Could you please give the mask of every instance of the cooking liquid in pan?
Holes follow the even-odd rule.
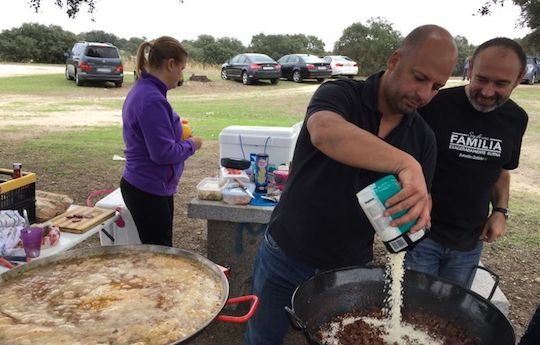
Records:
[[[385,284],[390,284],[389,295],[386,300],[388,305],[388,309],[383,309],[384,318],[378,318],[366,316],[351,316],[345,317],[338,321],[331,322],[326,330],[321,332],[322,338],[322,343],[330,345],[341,345],[340,338],[340,334],[346,326],[358,322],[362,322],[370,326],[379,330],[378,334],[385,344],[397,344],[439,345],[443,344],[442,340],[438,340],[432,337],[424,331],[415,328],[415,326],[402,321],[402,317],[401,308],[403,304],[403,295],[402,284],[405,271],[403,263],[405,252],[400,252],[396,254],[387,254],[386,277]]]

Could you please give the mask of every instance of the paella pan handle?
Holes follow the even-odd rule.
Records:
[[[235,323],[244,323],[248,321],[252,317],[256,310],[258,306],[259,301],[257,295],[245,295],[247,296],[242,296],[228,299],[226,303],[227,305],[240,303],[252,301],[250,308],[246,314],[241,316],[218,315],[216,319],[220,321]]]
[[[7,260],[2,257],[0,257],[0,265],[2,265],[8,268],[9,269],[13,269],[15,267],[11,262]]]
[[[469,282],[472,277],[472,275],[477,269],[481,269],[489,273],[492,278],[494,279],[494,283],[489,295],[487,298],[488,301],[492,301],[491,300],[498,286],[499,282],[499,276],[491,270],[483,266],[478,265],[474,267],[473,267],[469,273],[468,280]]]
[[[306,324],[298,317],[292,309],[287,306],[284,307],[290,322],[292,328],[299,331],[303,331],[304,334],[308,340],[309,344],[320,344],[318,340],[312,333],[308,331]]]
[[[305,324],[295,313],[292,309],[287,306],[284,307],[290,322],[292,328],[299,331],[307,329]]]

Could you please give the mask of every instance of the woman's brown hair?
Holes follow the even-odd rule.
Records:
[[[137,52],[136,65],[136,73],[140,76],[142,72],[147,72],[147,68],[151,67],[154,69],[160,69],[167,60],[172,58],[179,62],[184,62],[187,60],[188,54],[186,50],[178,40],[172,37],[167,36],[163,36],[151,41],[146,41],[140,44]]]

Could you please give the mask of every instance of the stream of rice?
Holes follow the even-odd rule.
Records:
[[[354,323],[356,321],[361,320],[376,328],[381,328],[385,331],[382,337],[386,344],[391,345],[395,344],[402,345],[443,345],[442,340],[438,340],[432,337],[425,332],[417,329],[412,325],[402,321],[403,290],[402,286],[405,270],[403,265],[405,252],[401,252],[396,254],[387,253],[386,278],[385,284],[390,284],[389,293],[386,299],[388,308],[382,309],[388,318],[381,319],[366,317],[348,317],[338,322],[332,322],[328,331],[322,333],[324,343],[330,345],[340,345],[338,333],[347,325]]]

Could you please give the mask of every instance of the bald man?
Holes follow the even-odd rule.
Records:
[[[325,83],[315,92],[307,109],[305,120],[298,138],[288,182],[279,202],[273,211],[269,225],[258,251],[253,274],[253,291],[260,299],[259,308],[248,324],[244,345],[281,345],[289,327],[284,307],[289,305],[295,288],[321,270],[370,263],[373,259],[373,246],[374,230],[358,204],[356,193],[386,174],[396,174],[403,187],[402,191],[388,201],[393,205],[387,213],[408,209],[408,213],[396,220],[394,225],[400,225],[414,219],[419,219],[412,232],[424,227],[430,220],[428,190],[434,170],[436,149],[434,135],[427,125],[417,113],[416,109],[427,104],[447,81],[456,64],[457,48],[450,33],[437,25],[425,25],[415,29],[403,40],[401,46],[387,59],[387,70],[370,76],[366,81],[340,80]]]

